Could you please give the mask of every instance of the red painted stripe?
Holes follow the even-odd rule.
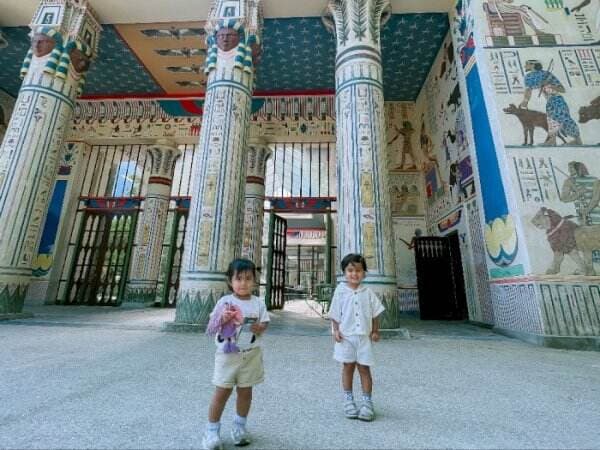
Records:
[[[264,185],[264,179],[260,177],[250,176],[249,175],[246,179],[246,182],[250,184],[256,184],[265,186]]]
[[[181,106],[189,113],[201,115],[203,114],[203,109],[201,108],[196,105],[195,100],[183,100],[183,98],[180,102]]]
[[[148,182],[150,184],[159,184],[169,186],[171,186],[172,182],[172,180],[167,178],[156,176],[150,176]]]

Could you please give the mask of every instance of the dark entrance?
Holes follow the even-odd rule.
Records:
[[[458,233],[454,232],[445,237],[420,237],[415,239],[415,254],[419,295],[420,317],[424,320],[464,320],[468,318],[468,314]]]
[[[283,309],[284,305],[286,262],[286,250],[287,224],[286,220],[271,211],[269,225],[269,234],[266,283],[265,303],[268,309]]]

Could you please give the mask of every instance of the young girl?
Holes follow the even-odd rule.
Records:
[[[246,422],[252,399],[252,386],[261,383],[264,378],[264,372],[261,345],[261,337],[266,329],[270,319],[263,301],[252,294],[256,275],[255,266],[251,261],[244,259],[236,259],[230,263],[227,273],[227,279],[233,294],[225,295],[218,301],[213,310],[207,331],[216,330],[215,337],[216,350],[213,383],[216,387],[208,412],[208,422],[202,443],[204,449],[222,449],[222,442],[220,436],[220,418],[235,385],[237,394],[235,415],[231,435],[236,446],[248,445],[250,441],[246,429]]]
[[[334,347],[334,359],[343,364],[342,375],[342,383],[344,391],[344,413],[347,418],[368,421],[372,421],[375,417],[372,399],[372,378],[370,368],[374,363],[372,343],[379,341],[379,316],[384,310],[382,303],[371,289],[361,284],[366,275],[367,267],[365,258],[358,254],[348,254],[342,260],[341,267],[346,279],[346,283],[340,283],[334,293],[329,313],[335,342]],[[355,369],[359,371],[363,394],[363,401],[361,407],[357,409],[353,395],[353,378]]]

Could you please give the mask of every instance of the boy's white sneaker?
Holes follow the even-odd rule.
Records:
[[[351,419],[355,419],[359,417],[359,412],[353,400],[347,400],[345,401],[344,402],[344,411],[345,417]]]
[[[362,405],[358,413],[358,419],[363,421],[367,421],[369,422],[374,420],[375,416],[373,405],[373,403],[369,401],[365,401]]]
[[[235,446],[245,446],[251,443],[248,433],[243,425],[234,424],[231,432],[231,436],[233,440]]]
[[[220,437],[219,433],[214,431],[207,431],[203,434],[202,443],[202,449],[207,450],[223,450],[223,444]]]

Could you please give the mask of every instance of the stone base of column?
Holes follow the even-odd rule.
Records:
[[[405,328],[401,328],[401,323],[402,311],[398,291],[394,280],[388,283],[383,284],[379,284],[375,282],[366,282],[367,286],[372,289],[379,298],[384,306],[385,310],[379,317],[379,323],[382,337],[396,337],[409,338],[410,334]]]
[[[176,306],[176,314],[174,322],[165,322],[164,327],[165,331],[186,332],[204,332],[208,323],[210,314],[218,300],[229,291],[225,283],[220,283],[217,285],[211,285],[206,287],[202,287],[187,289],[180,288]]]
[[[144,285],[130,285],[126,287],[126,291],[121,306],[125,307],[130,306],[141,306],[139,307],[153,306],[155,303],[157,293],[156,284],[155,282],[151,287]]]
[[[7,279],[0,274],[0,315],[5,316],[16,314],[20,314],[22,313],[29,282],[19,278],[6,280]]]

